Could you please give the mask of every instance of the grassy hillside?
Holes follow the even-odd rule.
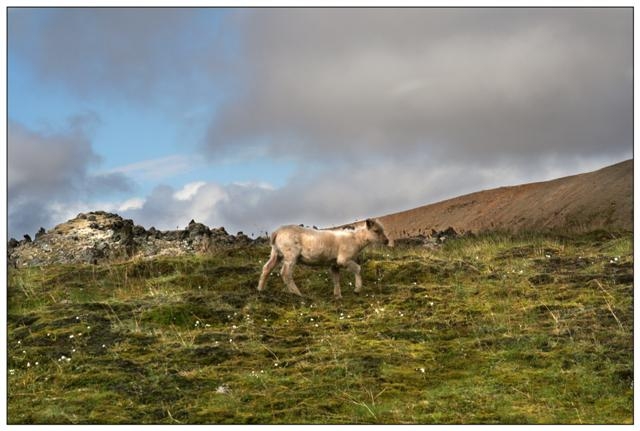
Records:
[[[274,273],[264,294],[255,291],[262,263],[268,258],[268,247],[233,248],[198,257],[161,258],[99,266],[59,266],[10,270],[8,290],[8,418],[10,423],[531,423],[633,423],[633,259],[631,234],[615,236],[602,233],[573,238],[495,235],[452,240],[441,249],[407,248],[367,250],[362,257],[364,291],[356,296],[349,286],[352,277],[343,271],[343,299],[335,302],[327,270],[298,267],[295,277],[306,299],[287,294],[280,278]]]

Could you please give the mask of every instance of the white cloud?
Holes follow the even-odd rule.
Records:
[[[273,185],[267,182],[244,181],[235,181],[237,182],[232,182],[232,185],[242,187],[251,188],[255,188],[267,190],[274,190],[275,188]]]
[[[162,230],[183,229],[191,219],[212,226],[221,226],[221,220],[219,213],[220,205],[229,197],[224,187],[214,183],[196,182],[186,185],[178,190],[166,185],[154,188],[150,194],[144,198],[141,206],[122,211],[121,216],[132,219],[137,223],[148,228],[152,226]]]
[[[170,177],[187,172],[200,166],[203,162],[201,157],[193,155],[176,154],[164,157],[145,160],[113,168],[106,171],[107,174],[116,173],[125,174],[131,177],[143,180],[155,181]]]
[[[141,198],[130,198],[117,206],[117,210],[120,211],[125,211],[129,210],[142,208],[144,204],[145,200]]]
[[[202,186],[206,185],[206,183],[202,181],[197,181],[199,182],[188,183],[181,189],[175,192],[173,195],[174,198],[182,201],[191,199],[197,192]]]

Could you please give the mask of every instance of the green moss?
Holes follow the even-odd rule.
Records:
[[[278,275],[270,276],[266,292],[258,293],[256,287],[263,262],[269,257],[269,246],[222,249],[205,256],[167,257],[98,266],[71,265],[8,270],[8,419],[10,423],[68,423],[215,424],[222,423],[385,424],[468,424],[631,423],[633,419],[633,235],[596,233],[576,236],[558,236],[494,234],[448,241],[443,248],[431,251],[418,247],[368,249],[361,257],[364,288],[360,294],[353,293],[352,275],[343,270],[343,300],[335,301],[327,269],[298,266],[295,277],[305,299],[289,294]]]

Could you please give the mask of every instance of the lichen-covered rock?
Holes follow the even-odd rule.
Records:
[[[240,231],[237,236],[229,235],[223,227],[213,229],[192,220],[184,230],[160,231],[153,227],[147,230],[142,226],[134,224],[133,220],[125,219],[118,215],[102,211],[96,211],[85,214],[80,212],[77,217],[59,225],[47,232],[41,227],[33,241],[27,234],[22,242],[12,239],[8,241],[8,261],[11,266],[29,266],[74,263],[83,263],[98,264],[108,261],[124,259],[137,256],[150,257],[165,255],[180,255],[206,252],[212,247],[222,247],[252,244],[252,240]]]

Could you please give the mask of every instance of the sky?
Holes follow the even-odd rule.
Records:
[[[598,169],[633,157],[633,17],[631,8],[113,8],[10,8],[8,14],[7,68],[8,130],[7,184],[9,237],[32,236],[41,226],[48,230],[84,211],[103,210],[114,212],[147,228],[182,229],[192,220],[256,236],[290,223],[325,227],[395,212],[481,190],[550,179]]]

